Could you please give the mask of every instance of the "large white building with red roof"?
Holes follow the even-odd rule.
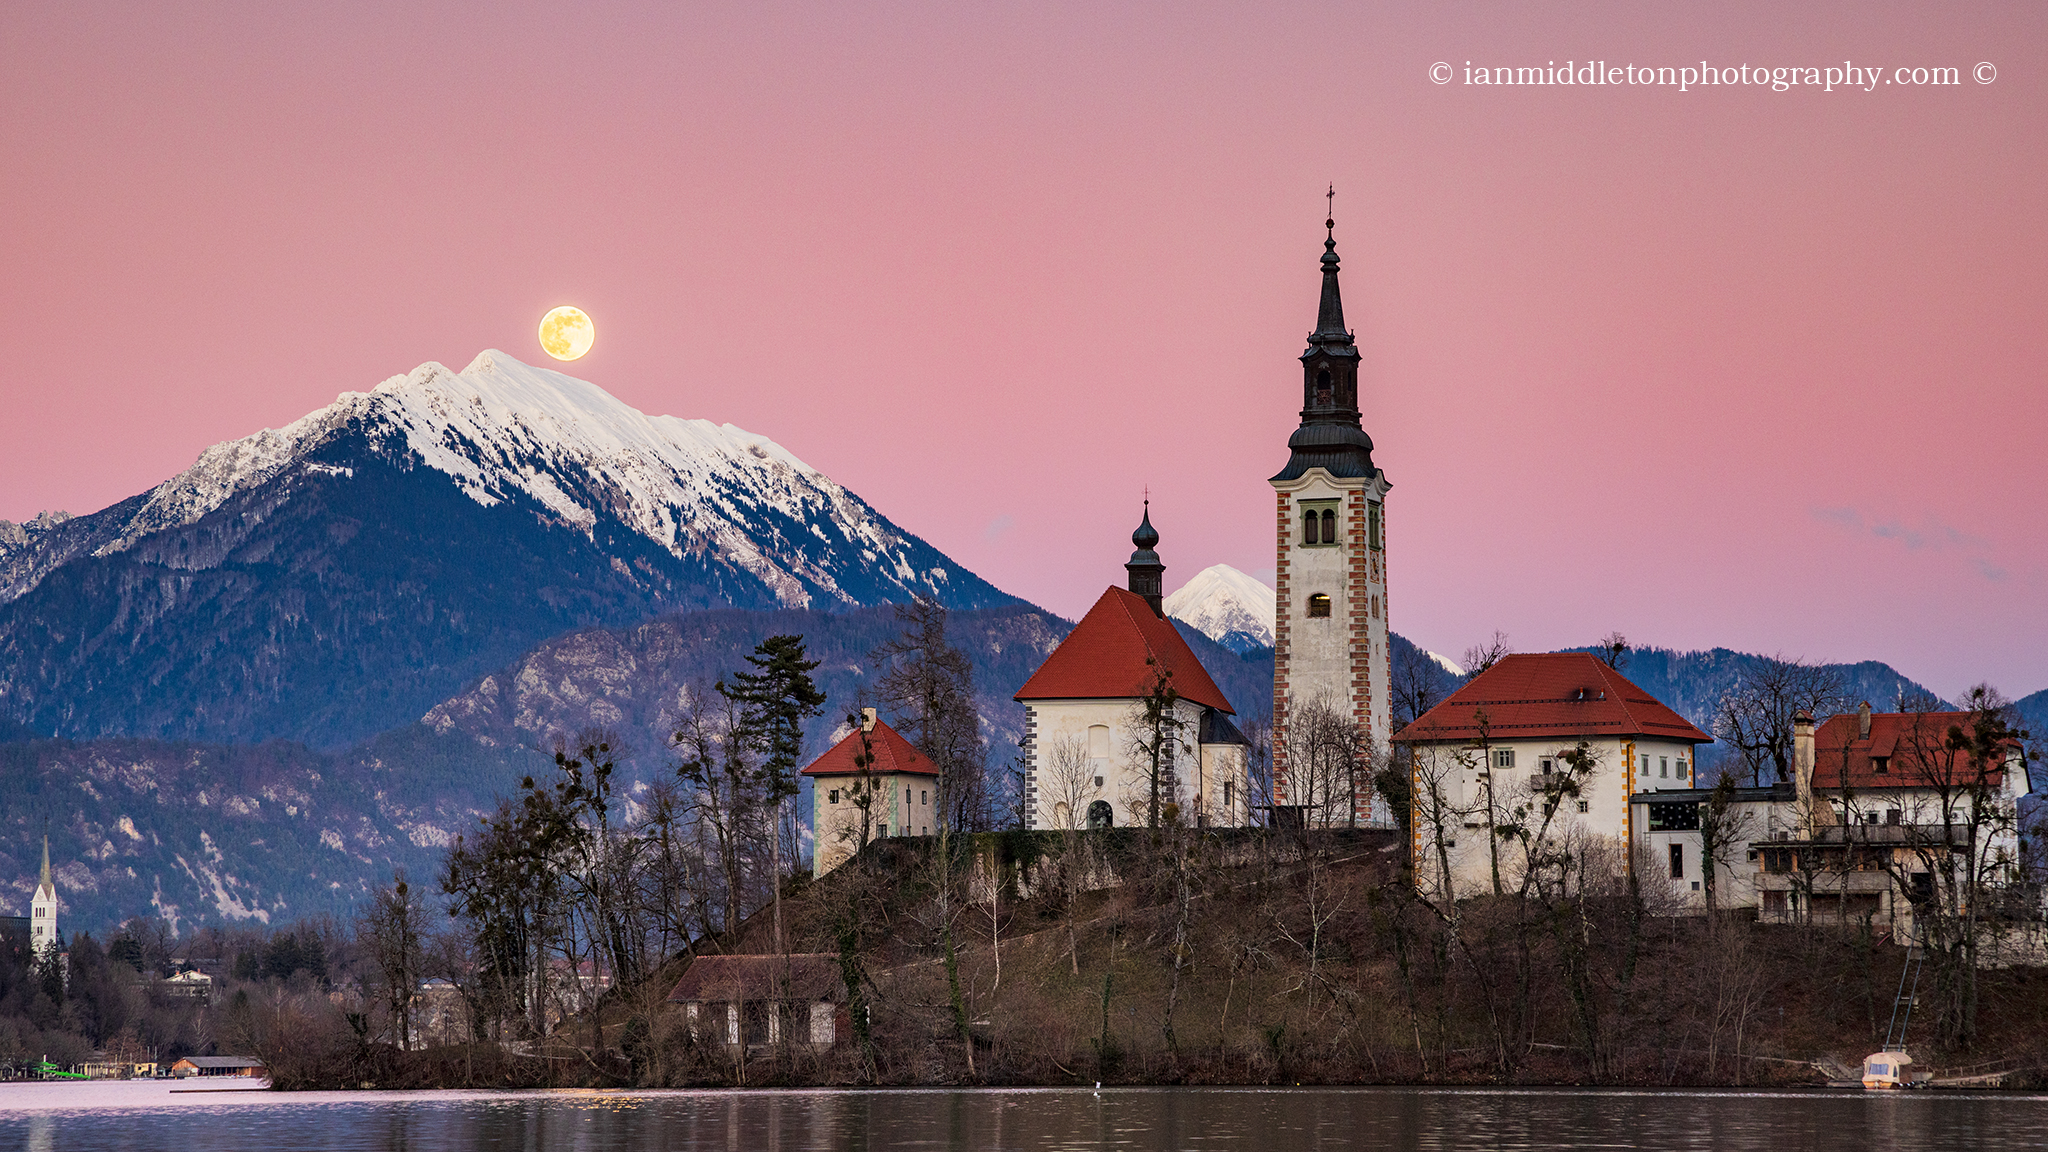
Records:
[[[1492,893],[1497,875],[1503,891],[1519,890],[1527,855],[1503,828],[1529,828],[1553,844],[1609,854],[1617,868],[1633,867],[1634,846],[1641,841],[1632,796],[1692,787],[1695,749],[1712,738],[1591,653],[1506,655],[1393,737],[1410,755],[1412,853],[1419,887],[1441,897],[1447,879],[1455,898]],[[1665,861],[1681,884],[1698,879],[1698,861]],[[1584,743],[1591,764],[1568,765],[1564,757]],[[1556,782],[1568,772],[1576,779],[1567,794],[1558,794]]]
[[[1162,818],[1222,827],[1247,823],[1251,805],[1245,793],[1245,741],[1232,721],[1234,709],[1160,606],[1163,571],[1148,510],[1133,540],[1127,588],[1110,587],[1014,696],[1024,705],[1025,810],[1029,827],[1040,829],[1078,828],[1147,823],[1152,803],[1152,758],[1146,745],[1157,738],[1144,716],[1144,704],[1163,678],[1173,695],[1162,767]]]

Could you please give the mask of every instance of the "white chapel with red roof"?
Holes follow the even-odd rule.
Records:
[[[1136,548],[1127,565],[1127,588],[1109,587],[1014,697],[1024,705],[1025,809],[1028,827],[1043,830],[1147,824],[1151,797],[1151,757],[1138,744],[1152,733],[1143,716],[1144,702],[1164,676],[1174,697],[1162,792],[1167,818],[1194,825],[1233,826],[1249,823],[1250,806],[1245,794],[1246,742],[1232,721],[1235,711],[1162,609],[1163,565],[1155,548],[1160,537],[1149,521],[1149,506],[1132,540]]]

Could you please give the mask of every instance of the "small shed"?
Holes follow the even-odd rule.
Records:
[[[212,1056],[208,1057],[186,1057],[175,1062],[170,1069],[171,1076],[182,1078],[191,1077],[263,1077],[267,1071],[260,1061],[249,1058],[232,1056]]]
[[[846,996],[837,955],[828,953],[809,954],[700,956],[691,962],[667,1001],[681,1005],[693,1040],[758,1054],[784,1041],[786,1028],[789,1041],[818,1050],[829,1049],[848,1032],[850,1025],[845,1008]]]

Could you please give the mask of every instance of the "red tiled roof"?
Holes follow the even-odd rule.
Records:
[[[693,959],[667,998],[671,1002],[726,1002],[774,999],[844,1002],[846,995],[837,954],[823,953],[797,955],[702,955]]]
[[[1628,736],[1643,736],[1705,744],[1713,739],[1589,652],[1507,655],[1393,737],[1400,743],[1465,742],[1478,736],[1476,713],[1486,710],[1490,735],[1497,739],[1531,739]]]
[[[868,736],[875,762],[865,770],[874,775],[903,774],[939,776],[938,767],[885,722],[877,721]],[[855,729],[818,757],[801,774],[810,776],[853,775],[861,771],[853,762],[862,749],[859,729]]]
[[[1948,786],[1961,789],[1977,784],[1979,769],[1966,750],[1950,754],[1945,746],[1952,728],[1967,736],[1974,731],[1970,712],[1932,712],[1924,713],[1872,713],[1870,737],[1861,738],[1858,713],[1830,716],[1816,729],[1813,786],[1820,789],[1839,789],[1845,785],[1858,790],[1882,790],[1887,788]],[[1984,783],[1991,788],[2002,788],[2004,765],[1984,765]],[[1886,758],[1885,773],[1877,773],[1875,759]]]
[[[1234,710],[1171,622],[1157,615],[1142,596],[1111,586],[1016,694],[1014,699],[1113,699],[1142,697],[1148,693],[1153,670],[1145,664],[1148,657],[1156,658],[1172,675],[1172,684],[1179,697],[1233,714]]]

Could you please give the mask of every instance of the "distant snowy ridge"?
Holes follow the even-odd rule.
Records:
[[[1240,653],[1259,647],[1273,647],[1275,634],[1276,592],[1260,581],[1228,565],[1218,564],[1201,571],[1163,601],[1164,613],[1199,630],[1222,645]]]
[[[914,567],[904,535],[835,482],[768,438],[725,424],[643,414],[587,381],[525,364],[500,351],[486,350],[459,374],[431,361],[370,391],[344,393],[332,404],[286,426],[209,447],[192,466],[154,489],[135,513],[91,549],[96,556],[119,552],[152,533],[194,523],[239,493],[266,483],[351,425],[369,429],[423,464],[451,476],[467,496],[486,508],[521,494],[589,537],[600,519],[612,519],[679,557],[714,558],[753,573],[788,607],[857,603],[816,555],[819,544],[850,561],[889,573],[905,592],[943,593],[952,575],[943,566]],[[758,514],[766,508],[787,519],[779,528]],[[815,539],[779,540],[774,535],[783,530]]]
[[[1433,651],[1424,650],[1424,654],[1452,676],[1462,677],[1466,674],[1465,669],[1448,657]]]

